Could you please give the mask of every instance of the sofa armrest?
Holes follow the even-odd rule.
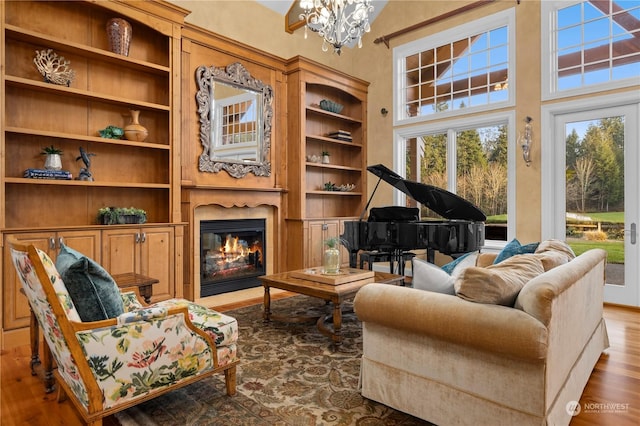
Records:
[[[546,358],[548,331],[542,323],[526,313],[517,309],[503,306],[483,304],[466,301],[455,296],[383,284],[369,284],[360,289],[354,301],[354,309],[359,319],[364,322],[370,322],[394,329],[402,330],[418,334],[425,334],[445,341],[520,359],[540,360]]]

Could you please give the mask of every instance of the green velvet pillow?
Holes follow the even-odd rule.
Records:
[[[83,322],[96,321],[117,317],[125,311],[121,295],[116,283],[106,270],[93,260],[63,244],[56,260],[56,268],[60,274],[70,296]]]

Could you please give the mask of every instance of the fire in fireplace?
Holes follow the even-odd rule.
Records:
[[[257,277],[265,274],[265,219],[247,219],[245,220],[223,220],[201,221],[200,231],[201,253],[201,297],[204,297],[259,286],[260,282]]]

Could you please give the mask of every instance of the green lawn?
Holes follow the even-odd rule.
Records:
[[[624,212],[595,212],[593,213],[585,213],[581,215],[590,217],[593,221],[597,222],[620,223],[624,223]]]
[[[580,215],[588,217],[595,222],[620,223],[624,223],[624,212],[596,212],[592,213],[580,213]],[[506,213],[501,215],[495,215],[487,217],[486,223],[507,223],[507,217]]]
[[[572,248],[576,255],[578,255],[592,248],[601,248],[608,252],[607,262],[614,264],[624,264],[624,241],[590,241],[579,239],[574,239],[568,238],[567,242]]]
[[[624,264],[624,242],[621,240],[594,241],[579,239],[567,238],[567,241],[576,254],[576,256],[592,248],[601,248],[608,252],[607,259],[608,263],[619,264]],[[603,212],[599,213],[586,213],[581,215],[590,217],[594,222],[620,223],[624,223],[624,212]],[[507,219],[507,215],[495,215],[487,218],[486,223],[506,223]]]

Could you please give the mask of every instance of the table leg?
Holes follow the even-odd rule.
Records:
[[[340,345],[342,341],[341,329],[342,323],[342,317],[341,300],[333,300],[333,335],[331,336],[333,341],[336,346]]]
[[[151,303],[152,289],[153,288],[149,285],[144,285],[146,286],[140,286],[139,288],[141,295],[146,303],[149,304]]]
[[[31,369],[31,373],[34,377],[37,373],[34,366],[41,363],[39,356],[39,324],[36,317],[35,313],[30,308],[30,335],[31,357],[30,365]]]
[[[271,315],[270,306],[271,301],[270,296],[270,288],[268,285],[264,285],[264,299],[263,303],[264,307],[263,316],[264,322],[269,322],[270,320]]]

